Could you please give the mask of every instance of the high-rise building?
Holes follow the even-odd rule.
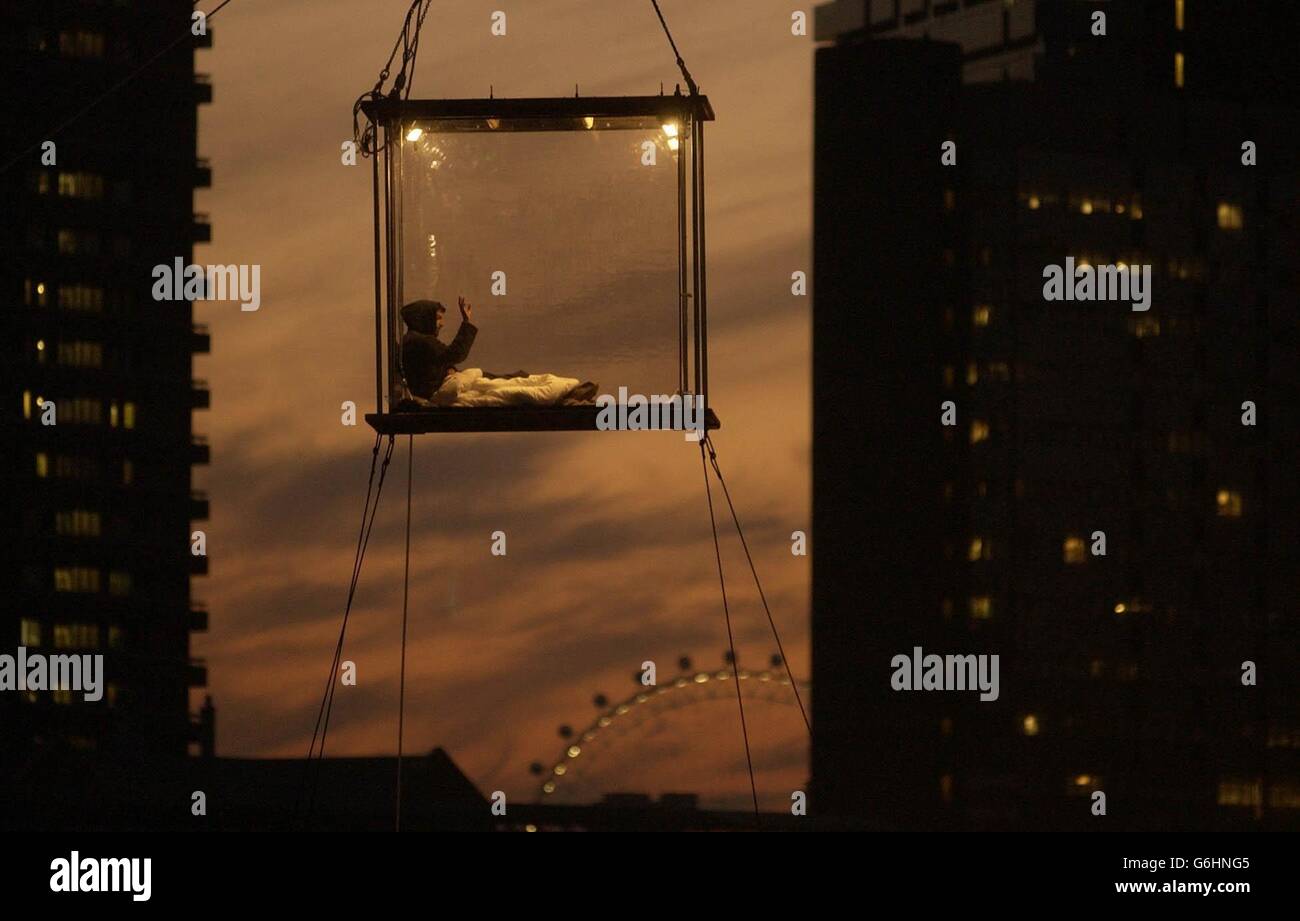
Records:
[[[0,499],[0,654],[103,655],[102,699],[91,703],[75,692],[0,690],[0,766],[31,784],[68,753],[180,759],[204,741],[206,720],[191,715],[191,691],[206,684],[205,668],[190,653],[190,632],[206,629],[207,612],[191,599],[191,576],[206,573],[206,557],[191,554],[191,523],[207,518],[207,498],[192,491],[191,465],[208,463],[208,445],[192,432],[192,411],[209,406],[207,386],[192,377],[192,356],[208,350],[208,332],[194,324],[190,302],[153,300],[153,266],[191,260],[194,244],[211,239],[206,217],[193,212],[193,189],[210,184],[210,167],[196,156],[197,105],[211,100],[211,84],[194,70],[195,48],[209,45],[210,35],[192,35],[192,4],[180,0],[7,4],[0,11],[0,168],[0,303],[3,307],[0,372],[1,464]]]
[[[1289,140],[1300,126],[1293,86],[1270,80],[1295,66],[1268,36],[1291,11],[1261,3],[1207,24],[1198,15],[1226,15],[1224,4],[839,3],[818,21],[837,41],[817,50],[815,163],[813,744],[811,808],[889,827],[1091,827],[1096,792],[1106,794],[1109,828],[1280,826],[1300,823],[1300,621],[1293,603],[1300,585],[1297,393],[1298,156]],[[998,699],[957,691],[894,691],[892,657],[923,653],[1000,656]],[[1105,301],[1045,299],[1045,271],[1052,265],[1150,269],[1144,297]],[[1252,44],[1275,55],[1243,70],[1238,51]],[[1092,35],[1090,11],[1107,11],[1106,37]]]

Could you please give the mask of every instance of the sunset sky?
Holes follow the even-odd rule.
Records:
[[[290,757],[306,753],[346,594],[374,432],[340,424],[342,401],[373,409],[371,167],[340,164],[355,98],[373,85],[400,29],[409,0],[318,0],[310,3],[233,2],[212,21],[214,48],[197,53],[197,70],[213,75],[214,103],[201,109],[199,150],[214,166],[213,188],[196,193],[196,210],[211,214],[214,243],[195,248],[195,263],[261,264],[262,307],[251,313],[230,302],[197,304],[197,318],[212,328],[212,354],[196,359],[196,375],[210,382],[213,407],[194,422],[213,444],[213,462],[195,476],[211,496],[210,576],[195,580],[194,596],[209,603],[212,629],[194,644],[208,662],[220,755]],[[526,766],[558,757],[560,723],[580,729],[596,716],[592,695],[627,696],[642,661],[655,660],[663,683],[684,653],[709,670],[721,666],[726,636],[698,449],[676,433],[422,435],[416,438],[405,744],[408,754],[443,746],[481,790],[532,800],[538,783]],[[810,529],[810,299],[791,296],[791,272],[811,269],[812,43],[790,33],[791,4],[762,0],[662,1],[686,64],[717,112],[707,145],[711,403],[724,423],[714,440],[797,678],[808,677],[809,558],[790,554],[790,532]],[[552,96],[652,94],[681,80],[649,0],[436,1],[425,27],[412,97]],[[395,752],[407,441],[399,441],[351,619],[344,657],[357,663],[358,686],[338,688],[328,754]],[[750,797],[734,697],[724,696],[651,719],[605,746],[582,790],[700,792],[706,804],[744,806]],[[756,702],[747,710],[764,808],[788,808],[790,792],[806,784],[807,734],[795,706]],[[762,668],[775,645],[723,504],[724,561],[741,664]],[[493,305],[482,301],[474,310],[483,336],[492,330]],[[508,13],[506,37],[489,34],[492,11]],[[490,534],[506,531],[508,556],[491,556]]]

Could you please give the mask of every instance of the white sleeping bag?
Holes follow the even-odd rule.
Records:
[[[581,382],[577,379],[561,377],[551,374],[534,374],[526,377],[504,378],[484,378],[482,369],[471,368],[449,373],[430,401],[435,406],[497,406],[520,405],[559,405]]]

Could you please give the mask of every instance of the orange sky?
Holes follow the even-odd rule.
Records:
[[[196,248],[195,262],[261,264],[262,308],[250,314],[231,302],[195,305],[214,335],[211,355],[196,359],[196,375],[211,382],[212,410],[196,414],[195,428],[213,441],[213,463],[195,477],[211,496],[210,575],[193,589],[211,608],[211,632],[195,639],[195,654],[206,657],[218,713],[218,752],[229,757],[305,755],[345,599],[373,432],[340,425],[340,402],[373,403],[370,168],[341,166],[339,144],[350,138],[352,100],[371,86],[396,37],[409,0],[317,0],[310,4],[233,3],[212,21],[214,48],[197,54],[197,70],[212,73],[216,101],[200,111],[200,154],[213,160],[214,186],[196,194],[196,210],[211,214],[214,243]],[[708,669],[719,667],[726,640],[698,450],[671,433],[528,433],[417,437],[406,701],[406,751],[445,747],[480,788],[531,800],[538,785],[526,766],[559,755],[558,724],[581,728],[595,717],[594,692],[619,699],[636,690],[630,676],[648,658],[668,678],[683,652]],[[810,300],[790,295],[790,272],[811,269],[811,40],[790,35],[791,5],[770,0],[662,1],[678,45],[718,115],[708,142],[711,401],[724,425],[714,439],[797,677],[808,677],[808,558],[790,555],[790,532],[810,529]],[[680,79],[649,0],[460,0],[435,4],[424,31],[413,97],[536,96],[650,94]],[[330,754],[392,753],[395,749],[406,455],[400,439],[353,612],[344,658],[357,662],[359,686],[338,689],[330,736]],[[745,806],[749,795],[734,696],[657,714],[610,741],[574,791],[699,791],[706,803]],[[795,707],[755,701],[747,711],[764,807],[783,808],[806,781],[806,731]],[[776,649],[733,532],[723,550],[741,663],[760,668]],[[507,36],[490,36],[491,12],[507,12]],[[508,533],[508,556],[489,554],[494,530]],[[490,303],[474,311],[484,335],[492,326]]]

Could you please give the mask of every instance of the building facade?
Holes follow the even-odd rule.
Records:
[[[1094,828],[1095,793],[1105,793],[1112,828],[1295,826],[1300,813],[1300,622],[1293,603],[1300,585],[1297,398],[1297,156],[1287,140],[1300,126],[1293,89],[1271,79],[1293,67],[1284,55],[1243,71],[1240,50],[1278,26],[1267,4],[1224,21],[1222,4],[838,3],[818,23],[836,42],[816,52],[814,439],[813,808],[891,827]],[[919,646],[927,653],[1000,656],[1000,695],[992,702],[958,691],[893,691],[889,663]],[[1150,267],[1149,303],[1045,300],[1044,269],[1067,261],[1080,266]],[[1091,34],[1091,11],[1108,10],[1106,37]]]
[[[68,752],[180,759],[204,741],[204,720],[191,715],[191,692],[206,685],[205,668],[190,653],[191,632],[206,629],[207,613],[191,596],[191,576],[206,574],[206,557],[191,553],[192,524],[207,517],[207,499],[192,489],[192,465],[208,463],[207,441],[193,433],[192,414],[210,403],[206,386],[192,377],[193,355],[209,351],[208,332],[194,323],[191,303],[152,300],[153,266],[191,258],[194,244],[210,240],[210,225],[193,208],[194,189],[210,184],[210,169],[196,154],[197,106],[211,100],[211,85],[194,68],[195,48],[208,45],[211,36],[191,34],[191,4],[170,0],[5,5],[0,14],[4,166],[0,173],[5,219],[0,224],[0,300],[4,301],[0,386],[3,482],[0,486],[0,580],[0,654],[103,655],[102,699],[91,703],[74,691],[0,691],[0,763],[12,776],[39,784],[40,773]]]

